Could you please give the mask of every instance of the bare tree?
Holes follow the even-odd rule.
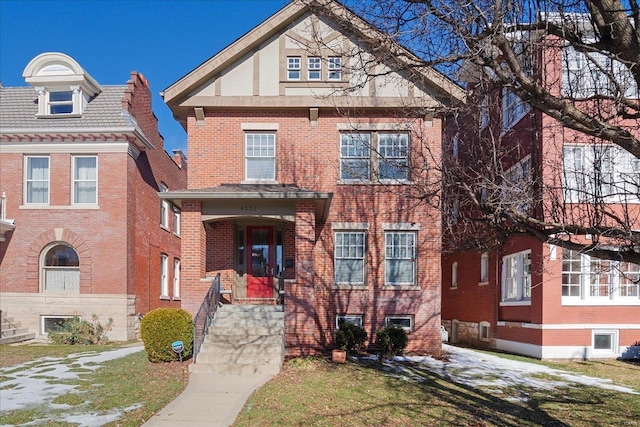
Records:
[[[374,26],[374,31],[354,24],[354,18],[343,14],[341,24],[367,46],[368,57],[357,51],[344,64],[361,79],[349,89],[357,91],[366,81],[380,76],[372,64],[385,63],[387,73],[404,73],[418,79],[437,70],[467,89],[467,102],[443,112],[450,117],[448,145],[443,149],[442,182],[417,185],[425,192],[421,200],[434,200],[434,185],[442,186],[445,219],[445,249],[480,249],[502,244],[513,234],[529,235],[545,242],[585,252],[601,258],[640,263],[640,103],[638,93],[640,85],[640,8],[637,0],[472,0],[372,0],[345,3]],[[511,128],[504,125],[509,119],[503,105],[509,98],[520,122]],[[330,1],[309,1],[319,14],[331,7]],[[411,105],[407,117],[415,115],[420,106]],[[413,161],[410,167],[419,169],[428,163]]]

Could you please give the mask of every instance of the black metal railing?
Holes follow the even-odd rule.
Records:
[[[220,273],[218,273],[213,280],[212,284],[205,297],[194,319],[194,337],[193,360],[194,364],[196,362],[198,353],[204,340],[208,328],[212,321],[216,311],[220,304],[221,286]]]

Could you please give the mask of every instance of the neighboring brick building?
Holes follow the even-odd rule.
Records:
[[[186,160],[178,150],[172,158],[167,154],[152,111],[150,85],[140,73],[133,72],[125,85],[101,86],[69,56],[59,53],[44,53],[34,58],[25,68],[23,76],[30,87],[0,87],[0,191],[6,195],[5,218],[2,222],[0,246],[0,308],[42,338],[50,328],[75,314],[89,320],[95,313],[103,325],[113,317],[113,329],[108,335],[111,340],[135,339],[138,315],[160,306],[180,307],[180,211],[158,197],[157,191],[186,188]]]
[[[497,250],[485,252],[456,252],[443,256],[442,317],[451,341],[472,343],[540,358],[580,358],[619,357],[635,342],[640,340],[640,269],[638,265],[617,261],[605,261],[592,256],[541,242],[535,238],[522,236],[511,238]],[[503,203],[518,203],[527,194],[533,197],[517,209],[533,210],[541,221],[556,222],[568,221],[578,225],[597,224],[592,208],[582,202],[600,197],[602,212],[613,213],[604,215],[597,227],[620,227],[611,218],[628,216],[630,229],[640,229],[639,171],[638,160],[625,151],[606,142],[591,140],[584,135],[563,127],[555,119],[532,110],[515,96],[495,91],[487,94],[479,115],[460,122],[467,124],[447,129],[449,143],[457,140],[456,149],[461,163],[478,160],[470,151],[498,135],[491,143],[496,147],[507,147],[512,157],[501,159],[504,172],[494,187],[501,197],[513,197]],[[590,87],[590,79],[603,80],[597,67],[589,66],[583,55],[549,36],[538,52],[539,78],[552,93],[576,99],[574,93],[585,97],[592,91],[607,88],[600,84]],[[640,134],[638,122],[630,120],[623,124],[631,131]],[[638,98],[637,88],[633,85],[626,88],[628,97]],[[592,236],[584,235],[581,240],[590,244]]]
[[[415,195],[424,195],[415,183],[437,178],[443,118],[436,113],[442,106],[462,99],[462,90],[433,70],[416,71],[400,60],[412,61],[413,55],[394,43],[378,46],[385,37],[337,2],[293,1],[278,12],[163,91],[165,101],[188,133],[190,160],[187,191],[170,191],[160,197],[174,202],[182,208],[183,307],[194,315],[212,281],[204,279],[221,273],[223,287],[231,290],[233,303],[277,303],[284,299],[286,347],[289,355],[316,353],[332,347],[337,323],[348,320],[363,325],[372,341],[378,329],[393,322],[411,329],[409,351],[440,352],[440,209],[416,201]],[[372,60],[367,69],[378,77],[365,76],[357,60]],[[372,53],[374,48],[389,62],[378,63]],[[419,166],[426,159],[433,162],[431,171]]]

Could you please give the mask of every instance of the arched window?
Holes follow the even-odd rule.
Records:
[[[42,272],[43,290],[56,292],[63,291],[79,291],[79,258],[77,253],[71,246],[64,244],[55,244],[46,249],[42,258]]]

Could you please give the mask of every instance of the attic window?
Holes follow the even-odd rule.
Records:
[[[73,91],[53,91],[49,92],[48,113],[52,115],[61,114],[69,114],[73,113]]]

